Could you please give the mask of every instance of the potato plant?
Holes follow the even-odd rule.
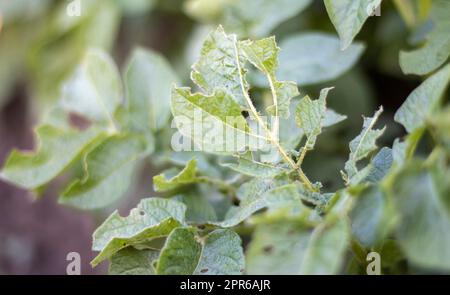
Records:
[[[450,111],[447,88],[450,81],[450,6],[448,1],[392,1],[408,27],[415,27],[425,19],[432,24],[425,35],[419,28],[415,35],[417,47],[399,52],[399,62],[403,73],[421,76],[423,81],[405,100],[394,114],[383,114],[383,106],[373,107],[370,115],[361,118],[351,140],[345,144],[346,161],[339,167],[341,182],[335,187],[315,178],[335,172],[335,163],[317,160],[320,139],[330,137],[329,146],[338,145],[335,132],[351,115],[331,109],[330,94],[343,89],[331,82],[354,66],[367,48],[362,42],[353,41],[382,0],[324,0],[324,7],[339,36],[321,32],[304,32],[288,36],[278,45],[276,36],[269,36],[275,27],[308,7],[313,1],[270,0],[234,1],[185,1],[186,14],[210,26],[197,49],[188,81],[185,69],[177,70],[158,52],[142,47],[134,49],[121,72],[111,56],[100,48],[91,48],[85,52],[81,62],[64,81],[59,100],[49,108],[36,129],[37,148],[34,152],[12,151],[0,174],[2,179],[33,192],[38,198],[50,183],[64,173],[68,180],[60,191],[60,204],[83,210],[97,210],[114,206],[133,186],[144,161],[148,161],[162,171],[153,178],[153,191],[124,217],[115,210],[93,233],[92,250],[98,253],[91,263],[93,267],[108,259],[110,274],[201,274],[367,274],[369,253],[377,252],[381,258],[381,274],[450,273]],[[380,140],[393,124],[385,124],[382,115],[392,117],[406,132],[388,144]],[[314,94],[305,94],[303,87],[324,83],[328,85]],[[88,123],[84,129],[70,123],[74,115]],[[316,173],[309,174],[305,166],[310,156]]]

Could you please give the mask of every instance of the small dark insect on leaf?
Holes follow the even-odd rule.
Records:
[[[269,246],[265,246],[263,249],[264,252],[269,254],[270,253],[272,252],[274,247],[272,245],[268,245]]]
[[[87,130],[92,124],[92,122],[80,115],[74,113],[70,113],[68,117],[69,122],[71,126],[81,131]]]

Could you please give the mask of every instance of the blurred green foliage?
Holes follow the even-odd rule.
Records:
[[[125,219],[114,212],[94,234],[94,250],[101,252],[93,264],[111,257],[111,273],[137,274],[268,273],[308,274],[366,273],[367,253],[377,251],[382,256],[382,273],[448,273],[450,269],[450,131],[448,98],[450,39],[449,31],[450,7],[447,0],[344,0],[184,0],[80,0],[81,16],[69,16],[67,9],[74,1],[30,0],[1,0],[0,5],[0,108],[9,103],[18,86],[24,87],[38,117],[37,135],[39,143],[35,153],[11,152],[0,175],[3,179],[41,195],[48,184],[63,174],[68,175],[60,193],[60,203],[80,209],[111,211],[129,192],[146,163],[163,173],[154,177],[154,191],[147,194],[163,198],[144,199]],[[268,153],[221,154],[196,152],[174,152],[170,146],[175,125],[170,126],[172,115],[188,113],[191,104],[217,121],[229,114],[256,116],[264,110],[280,115],[280,143]],[[254,111],[242,93],[248,86]],[[203,93],[192,94],[188,88],[171,88],[186,84]],[[73,123],[73,117],[86,121],[87,129]],[[167,237],[163,248],[154,238]],[[378,105],[384,105],[385,113],[375,112]],[[240,59],[248,63],[240,69]],[[281,100],[272,102],[275,93]]]

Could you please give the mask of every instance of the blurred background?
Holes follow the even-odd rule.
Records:
[[[273,9],[260,4],[270,2],[262,0],[90,0],[83,1],[54,0],[0,0],[0,167],[12,149],[34,149],[33,127],[59,99],[62,84],[72,72],[87,48],[99,47],[109,51],[121,70],[127,57],[136,46],[150,48],[161,53],[171,64],[184,85],[188,85],[190,68],[207,33],[219,24],[242,37],[254,38],[275,35],[279,43],[300,33],[312,31],[327,33],[337,37],[322,1],[301,1],[273,0],[278,17],[272,17]],[[389,126],[381,144],[391,145],[393,138],[403,134],[403,129],[392,121],[393,114],[412,90],[421,83],[420,77],[402,75],[398,62],[399,50],[411,46],[410,31],[391,1],[383,1],[379,16],[370,17],[356,40],[365,44],[365,49],[351,67],[342,70],[337,77],[299,83],[300,91],[303,95],[309,93],[315,97],[320,89],[326,86],[336,86],[328,98],[331,108],[350,117],[345,123],[327,132],[318,143],[319,148],[308,158],[305,169],[312,178],[322,180],[328,189],[342,186],[339,174],[348,154],[348,141],[358,133],[362,124],[361,114],[369,116],[382,104],[385,109],[382,122]],[[90,250],[92,233],[101,221],[117,206],[98,212],[82,212],[57,204],[58,181],[51,185],[40,200],[35,201],[30,193],[0,181],[0,274],[65,274],[67,264],[66,255],[70,252],[78,252],[82,257],[82,274],[106,273],[106,265],[92,269],[88,264],[95,254]],[[134,186],[118,206],[123,213],[137,204],[139,198],[152,195],[151,179],[158,169],[149,161]],[[329,169],[324,172],[321,163],[325,163]],[[76,9],[78,1],[81,7],[80,14]],[[322,48],[311,48],[312,52]]]

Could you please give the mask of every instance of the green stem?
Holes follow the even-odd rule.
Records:
[[[307,147],[309,143],[309,138],[305,143],[305,144],[302,149],[302,151],[297,161],[297,164],[300,168],[303,162],[307,152],[309,149]]]
[[[275,107],[275,121],[273,126],[272,127],[272,133],[276,132],[276,137],[278,137],[279,131],[279,119],[278,102],[278,98],[272,77],[270,74],[267,74],[267,79],[268,79],[272,95],[273,101],[273,103]]]

